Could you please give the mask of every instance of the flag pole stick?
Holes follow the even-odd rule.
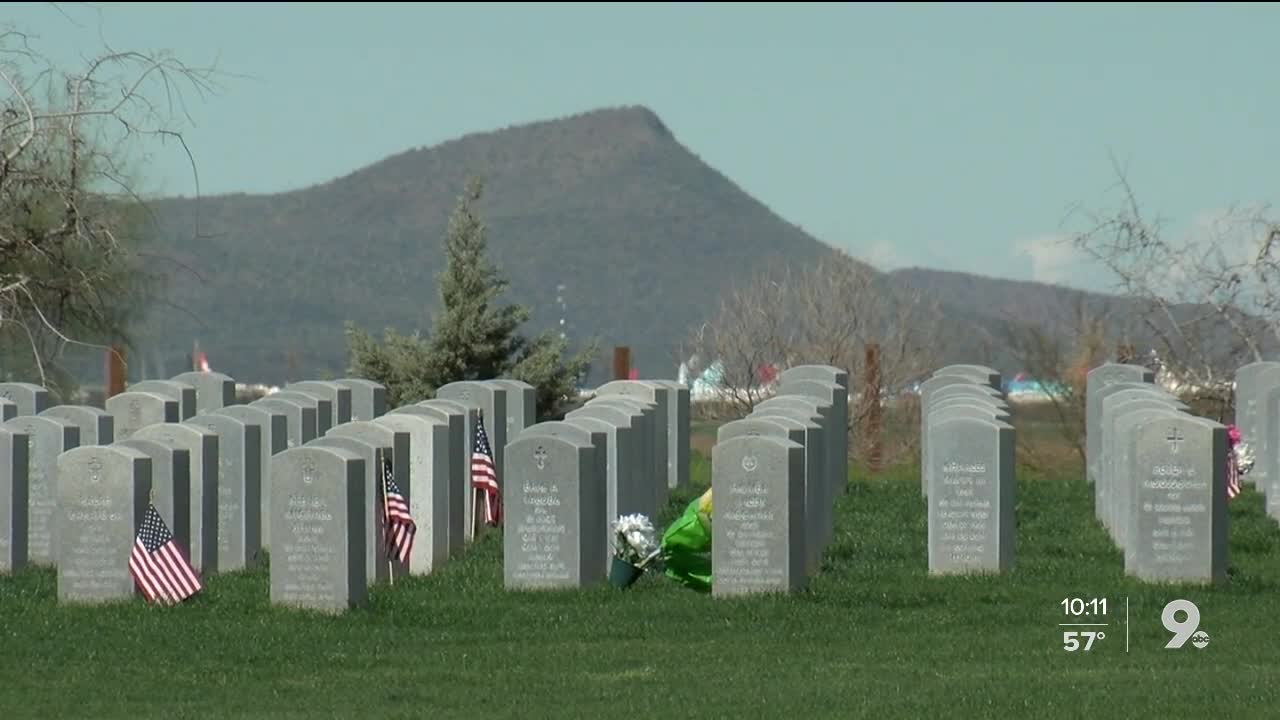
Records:
[[[471,490],[473,497],[473,503],[472,514],[470,520],[473,526],[473,540],[478,539],[481,533],[481,524],[479,520],[481,506],[479,505],[483,500],[482,491],[474,485],[474,472],[469,475],[472,479],[471,484]],[[478,422],[483,422],[483,409],[477,409]],[[475,449],[475,439],[473,439],[472,455],[474,455]]]
[[[388,544],[389,534],[389,503],[386,492],[386,481],[383,472],[384,450],[380,447],[376,452],[379,459],[377,469],[379,489],[382,497],[383,513],[383,528],[382,537],[383,549],[386,556],[388,567],[389,583],[394,586],[394,578],[395,570],[393,562],[393,557]]]

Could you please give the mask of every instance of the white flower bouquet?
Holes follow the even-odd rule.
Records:
[[[1237,466],[1240,476],[1248,475],[1255,463],[1255,458],[1254,453],[1251,447],[1248,443],[1242,442],[1234,446],[1233,450]]]
[[[616,586],[625,588],[635,582],[645,570],[646,566],[659,556],[660,549],[656,539],[656,530],[648,518],[640,513],[620,516],[613,524],[613,559],[609,579]]]

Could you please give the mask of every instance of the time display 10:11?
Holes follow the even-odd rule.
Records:
[[[1106,598],[1086,600],[1079,598],[1069,598],[1061,601],[1065,614],[1077,616],[1084,615],[1107,615],[1107,602]]]

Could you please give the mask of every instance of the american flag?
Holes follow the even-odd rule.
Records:
[[[397,559],[402,563],[408,562],[416,533],[416,525],[410,513],[408,505],[393,478],[393,464],[388,460],[384,460],[382,464],[386,516],[386,542],[388,557]]]
[[[1240,470],[1234,450],[1228,452],[1227,479],[1227,496],[1229,500],[1234,498],[1242,492]]]
[[[179,603],[202,589],[201,581],[174,541],[173,536],[153,504],[151,503],[137,535],[129,560],[129,569],[135,581],[149,602],[169,604]]]
[[[496,527],[500,521],[499,489],[496,470],[492,452],[484,425],[482,414],[478,419],[471,463],[472,488],[484,492],[485,523]]]

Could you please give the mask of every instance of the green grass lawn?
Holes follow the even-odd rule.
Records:
[[[1251,490],[1231,504],[1231,584],[1217,589],[1145,586],[1123,577],[1122,559],[1093,517],[1091,489],[1080,480],[1019,478],[1017,568],[1005,577],[931,578],[926,575],[926,517],[916,475],[905,472],[882,480],[855,479],[840,503],[837,537],[806,593],[719,601],[650,574],[626,593],[603,587],[582,591],[510,594],[501,588],[501,539],[492,535],[438,574],[375,590],[367,607],[336,618],[270,608],[266,571],[210,577],[206,594],[176,609],[151,608],[139,601],[109,608],[59,607],[52,571],[32,571],[0,579],[0,718],[493,717],[866,717],[1129,718],[1278,717],[1280,701],[1280,527],[1261,513],[1261,497]],[[1062,599],[1108,598],[1107,636],[1086,653],[1062,650]],[[1166,650],[1160,609],[1176,597],[1196,601],[1212,643],[1204,649]],[[698,457],[693,474],[699,486],[708,481],[707,461]],[[1124,608],[1128,599],[1130,649],[1125,653]],[[695,493],[673,499],[672,510]]]

